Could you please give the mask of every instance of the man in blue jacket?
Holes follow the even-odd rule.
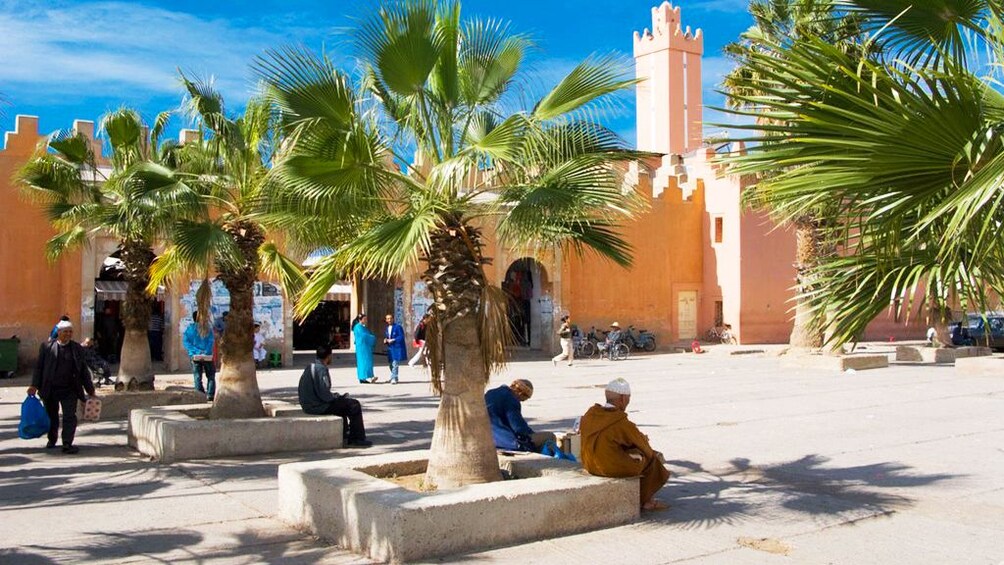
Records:
[[[539,452],[547,441],[555,442],[555,434],[548,432],[534,432],[521,415],[521,402],[528,400],[533,395],[533,384],[527,379],[517,379],[509,385],[504,385],[486,392],[485,399],[495,444],[498,449],[531,452]]]
[[[385,320],[387,327],[385,331],[384,343],[386,344],[388,357],[391,373],[390,384],[397,384],[398,380],[399,367],[402,362],[407,361],[408,356],[404,330],[400,324],[395,323],[393,315],[387,313]]]
[[[215,376],[216,369],[213,360],[214,338],[213,332],[208,326],[203,328],[198,322],[198,311],[193,313],[193,323],[188,326],[183,336],[183,345],[191,359],[195,390],[206,393],[209,401],[213,401],[216,387]],[[203,388],[202,379],[204,372],[206,379],[206,388]]]

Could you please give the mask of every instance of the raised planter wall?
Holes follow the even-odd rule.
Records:
[[[425,450],[366,457],[281,465],[279,469],[279,518],[339,545],[379,561],[406,562],[616,526],[636,520],[639,515],[639,479],[614,479],[590,476],[573,463],[530,454],[511,457],[500,456],[500,466],[521,478],[442,491],[412,492],[376,476],[417,474],[424,471],[428,459]]]
[[[131,447],[166,464],[181,460],[298,451],[314,451],[338,448],[343,446],[342,419],[336,416],[306,416],[297,407],[284,403],[266,403],[266,411],[275,415],[262,418],[223,420],[207,420],[210,408],[207,404],[171,406],[132,410],[129,417],[128,442]]]

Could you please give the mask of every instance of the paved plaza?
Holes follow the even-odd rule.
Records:
[[[952,367],[894,364],[888,368],[850,373],[826,373],[783,368],[773,352],[738,355],[720,347],[704,355],[672,354],[633,357],[623,362],[593,361],[554,368],[546,358],[516,359],[492,387],[518,376],[532,379],[536,395],[524,405],[524,414],[538,430],[565,431],[591,403],[602,400],[602,387],[611,377],[627,377],[634,390],[629,415],[666,455],[674,476],[658,495],[673,507],[622,527],[448,558],[446,562],[543,563],[848,563],[1004,563],[1004,376],[963,376]],[[437,403],[425,374],[419,369],[402,369],[402,384],[358,385],[345,355],[331,372],[335,389],[351,393],[363,403],[373,449],[197,461],[166,465],[151,462],[126,448],[125,421],[83,424],[78,431],[79,456],[44,450],[44,439],[21,441],[15,431],[25,387],[4,382],[0,401],[0,563],[364,563],[368,560],[312,538],[276,520],[277,464],[428,447]],[[299,369],[264,371],[259,377],[264,397],[295,401]],[[158,381],[191,382],[184,374],[158,376]]]

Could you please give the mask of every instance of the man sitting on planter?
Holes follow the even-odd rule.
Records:
[[[305,413],[315,415],[334,415],[341,416],[343,420],[343,434],[346,446],[363,448],[372,446],[372,442],[366,440],[366,436],[360,401],[349,398],[347,394],[332,394],[328,366],[331,360],[332,351],[330,347],[325,345],[317,348],[315,361],[305,369],[300,378],[298,386],[298,396],[301,407]]]
[[[653,497],[668,480],[670,473],[663,465],[664,461],[662,454],[652,449],[646,436],[640,432],[636,425],[629,421],[625,411],[630,401],[631,392],[629,383],[621,377],[608,383],[605,390],[606,404],[592,406],[581,419],[579,428],[582,443],[581,454],[582,465],[590,474],[607,477],[640,477],[640,502],[643,510],[662,510],[669,506]]]
[[[555,442],[555,434],[548,432],[534,432],[527,423],[521,413],[521,402],[528,400],[533,395],[533,384],[525,379],[517,379],[509,385],[503,385],[486,393],[485,399],[495,444],[498,449],[531,452],[539,452],[548,441]]]

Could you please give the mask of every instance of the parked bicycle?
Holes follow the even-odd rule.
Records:
[[[628,345],[630,349],[642,349],[650,353],[656,349],[656,340],[654,334],[645,330],[639,330],[636,335],[633,324],[627,329],[622,338],[623,342]]]
[[[584,337],[580,332],[577,336],[573,336],[573,345],[575,349],[575,357],[581,359],[590,358],[596,354],[598,350],[597,346],[598,340],[595,327],[594,325]]]
[[[707,341],[728,344],[738,344],[737,339],[733,333],[730,324],[725,324],[721,326],[716,326],[708,330],[706,335]]]

